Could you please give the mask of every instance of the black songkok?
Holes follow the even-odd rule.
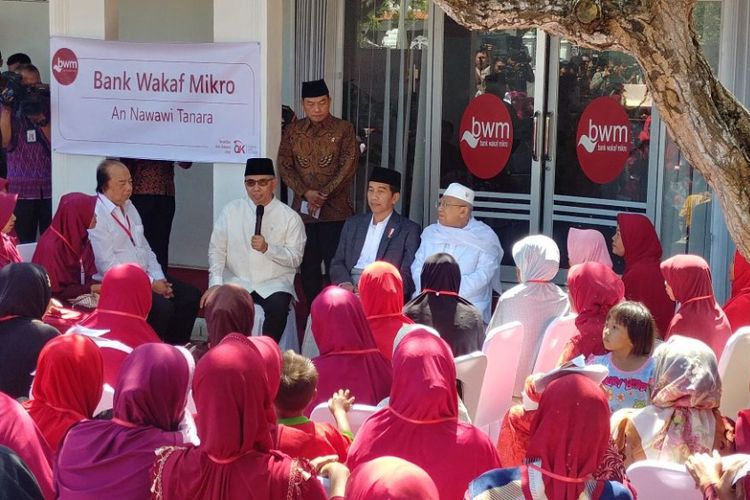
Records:
[[[314,98],[329,95],[329,91],[324,79],[319,80],[309,81],[302,83],[302,98]]]
[[[266,175],[275,176],[274,168],[272,160],[268,158],[251,158],[247,160],[244,176],[255,175]]]
[[[401,188],[401,175],[398,171],[381,167],[374,167],[368,181],[383,183],[391,186],[393,192],[400,192]]]

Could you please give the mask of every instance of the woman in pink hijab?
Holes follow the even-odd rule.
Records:
[[[744,326],[750,326],[750,265],[744,257],[737,250],[735,253],[731,277],[732,283],[730,298],[723,308],[733,332]]]
[[[602,338],[602,334],[607,314],[612,307],[624,299],[624,285],[621,279],[606,265],[596,262],[588,262],[572,267],[569,272],[567,280],[572,311],[577,313],[575,324],[578,332],[566,346],[558,364],[562,364],[580,355],[601,355],[606,354]]]
[[[96,272],[93,253],[88,237],[88,229],[93,228],[96,223],[94,211],[97,198],[83,193],[70,193],[61,197],[59,205],[49,227],[40,237],[31,261],[44,267],[49,275],[53,297],[63,300],[69,300],[99,290],[100,286],[91,279]]]
[[[421,467],[433,480],[438,489],[440,500],[461,500],[470,481],[482,473],[499,466],[499,460],[495,448],[486,435],[472,425],[458,421],[458,397],[455,384],[456,372],[452,351],[445,341],[423,329],[417,327],[406,335],[395,350],[393,358],[394,382],[390,394],[389,405],[371,416],[360,429],[349,451],[347,465],[352,470],[373,459],[384,456],[396,456]]]
[[[0,269],[8,264],[22,262],[22,258],[16,248],[16,239],[10,233],[12,232],[16,218],[13,212],[15,208],[17,199],[17,194],[11,194],[0,191]]]
[[[440,497],[435,483],[422,468],[400,458],[389,456],[374,459],[359,466],[352,473],[347,486],[346,500],[434,500]]]
[[[342,388],[349,389],[358,403],[375,405],[388,395],[391,385],[391,370],[388,362],[379,350],[374,340],[360,301],[354,294],[340,287],[330,286],[322,291],[313,302],[311,307],[312,329],[320,355],[312,360],[319,373],[317,396],[311,402],[306,412],[307,416],[319,402],[328,401],[332,394]]]
[[[134,348],[142,344],[161,341],[146,319],[151,308],[152,298],[151,285],[148,276],[137,264],[122,264],[112,268],[104,274],[100,297],[96,310],[80,324],[84,327],[97,330],[108,330],[101,338],[121,343],[130,348]],[[125,352],[112,348],[104,348],[101,353],[104,360],[104,374],[105,382],[113,387],[117,381],[120,368],[126,356]]]
[[[661,263],[661,269],[666,285],[666,290],[672,299],[679,302],[679,306],[666,332],[665,339],[673,335],[680,335],[700,340],[709,346],[719,359],[727,341],[733,332],[726,316],[715,300],[709,266],[703,258],[695,255],[677,255]]]
[[[365,267],[358,284],[361,301],[376,344],[383,356],[390,361],[392,354],[394,338],[399,330],[406,324],[413,324],[414,322],[403,314],[404,301],[403,282],[400,274],[397,268],[391,264],[383,261],[377,261]]]
[[[567,243],[568,257],[568,263],[569,267],[587,262],[599,262],[611,268],[613,264],[609,252],[608,246],[604,237],[601,232],[591,229],[579,229],[571,227],[568,233]]]
[[[55,483],[60,499],[92,500],[103,498],[110,500],[146,499],[150,497],[150,474],[156,450],[163,446],[179,446],[185,443],[184,435],[178,430],[184,414],[194,365],[189,355],[170,345],[153,343],[138,346],[123,363],[115,389],[113,415],[112,420],[88,420],[75,425],[67,434],[57,457]]]
[[[218,345],[212,347],[197,365],[192,387],[198,414],[196,421],[201,442],[199,446],[161,448],[156,456],[152,486],[153,497],[165,500],[178,499],[221,499],[316,500],[325,498],[325,492],[307,461],[293,459],[273,449],[273,444],[266,416],[273,405],[261,356],[257,349],[246,337],[236,334],[229,334]]]

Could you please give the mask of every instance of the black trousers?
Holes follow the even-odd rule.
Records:
[[[18,199],[14,213],[17,219],[14,227],[20,243],[30,243],[37,241],[37,232],[40,235],[49,227],[52,215],[52,206],[51,199]]]
[[[184,345],[190,340],[192,331],[197,314],[201,294],[199,290],[192,286],[167,277],[167,281],[171,283],[174,294],[173,298],[169,299],[152,292],[153,303],[147,321],[154,329],[159,337],[165,342],[176,345]]]
[[[131,196],[131,200],[138,211],[143,223],[145,237],[154,252],[159,263],[166,272],[169,257],[168,250],[171,231],[175,210],[175,198],[172,196],[139,194]]]
[[[300,268],[303,289],[309,306],[323,287],[324,279],[321,270],[321,262],[325,263],[326,274],[328,273],[331,261],[336,251],[344,223],[342,220],[334,222],[305,223],[305,228],[307,240],[305,246],[303,258]]]
[[[254,302],[262,307],[265,315],[264,323],[262,327],[263,334],[272,337],[278,344],[282,336],[287,323],[290,303],[293,298],[291,294],[284,292],[277,292],[270,295],[264,299],[255,292],[251,293]]]

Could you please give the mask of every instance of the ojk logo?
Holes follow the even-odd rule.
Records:
[[[610,97],[600,97],[591,102],[586,108],[582,114],[578,124],[576,139],[576,150],[579,163],[586,176],[592,181],[599,184],[605,184],[613,181],[619,176],[623,169],[629,156],[631,147],[631,125],[627,114],[621,103]]]
[[[77,57],[73,51],[67,48],[60,48],[55,53],[51,61],[52,67],[52,73],[57,82],[61,85],[67,86],[73,83],[77,76],[79,68],[79,63]]]
[[[487,179],[494,177],[500,173],[507,164],[512,149],[513,139],[513,130],[511,118],[505,103],[497,96],[490,94],[484,94],[473,99],[469,104],[464,112],[460,125],[459,134],[460,139],[459,146],[463,160],[470,172],[477,177]]]

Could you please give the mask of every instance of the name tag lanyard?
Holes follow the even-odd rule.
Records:
[[[80,270],[80,284],[85,286],[85,269],[81,255],[77,255],[76,252],[71,244],[64,235],[52,226],[50,228],[63,242],[79,260]]]
[[[121,209],[127,223],[127,228],[115,215],[116,208],[114,212],[109,213],[121,229],[125,232],[133,246],[136,247],[136,244],[132,234],[131,228],[131,224],[129,218],[125,212]]]

